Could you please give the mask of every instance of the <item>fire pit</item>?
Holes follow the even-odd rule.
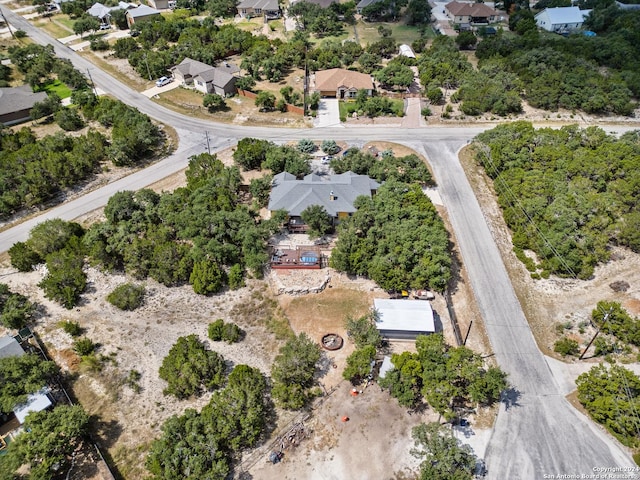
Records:
[[[322,347],[327,350],[333,351],[342,348],[343,344],[343,339],[340,335],[332,333],[328,333],[322,337]]]

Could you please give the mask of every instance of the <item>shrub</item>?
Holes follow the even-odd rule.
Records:
[[[433,114],[430,108],[429,107],[425,107],[421,109],[421,114],[425,119]]]
[[[554,343],[554,351],[561,354],[563,356],[569,355],[574,356],[579,353],[579,345],[577,341],[571,339],[564,337]]]
[[[79,323],[66,320],[60,323],[61,328],[68,334],[73,337],[77,337],[82,334],[83,330]]]
[[[300,152],[307,153],[311,153],[315,152],[317,148],[313,140],[309,139],[302,139],[298,142],[297,146],[297,148]]]
[[[94,352],[96,348],[96,344],[90,339],[86,337],[81,338],[77,339],[73,342],[73,349],[75,353],[82,357],[89,356]]]
[[[42,257],[24,242],[17,242],[8,251],[11,261],[12,266],[21,272],[28,272],[32,270],[34,266],[43,262]]]
[[[109,49],[110,47],[108,42],[102,38],[95,38],[90,41],[90,49],[93,51],[104,51]]]
[[[72,108],[61,108],[54,116],[55,120],[62,129],[66,131],[76,131],[84,127],[84,122],[82,118],[78,113],[76,109]]]
[[[321,146],[322,151],[329,155],[333,155],[339,152],[340,148],[334,140],[326,140],[322,141]]]
[[[145,287],[129,283],[125,283],[115,288],[107,297],[107,301],[121,310],[134,310],[142,305],[145,293]]]
[[[230,269],[228,275],[228,283],[230,289],[235,290],[244,286],[245,286],[244,277],[244,270],[241,264],[234,264]]]
[[[214,341],[225,341],[229,344],[235,343],[239,341],[243,338],[245,332],[240,327],[234,323],[225,323],[222,319],[218,319],[213,323],[209,325],[208,332],[209,338]]]

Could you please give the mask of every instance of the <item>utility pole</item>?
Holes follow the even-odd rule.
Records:
[[[582,360],[588,350],[599,334],[602,328],[598,328],[595,334],[582,353],[579,358],[579,360]],[[612,311],[611,307],[608,312],[604,315],[602,324],[603,328],[608,318]]]
[[[87,73],[92,85],[95,96],[98,97],[98,95],[96,87],[91,75],[90,70],[91,69],[87,68]]]
[[[147,55],[145,52],[144,57],[144,58],[148,74],[149,78],[149,81],[152,81],[152,78],[148,63],[147,59]]]
[[[14,39],[16,38],[9,22],[8,22],[1,9],[0,10],[0,16],[2,16],[2,18],[8,29],[11,35]]]

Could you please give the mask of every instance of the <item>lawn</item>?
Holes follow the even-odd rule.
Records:
[[[383,26],[392,30],[392,36],[396,42],[403,44],[410,44],[421,36],[419,27],[414,26],[410,26],[400,22],[366,22],[360,19],[356,24],[356,28],[360,44],[364,46],[376,42],[381,38],[378,32],[378,27]],[[429,37],[435,36],[433,31],[430,27],[426,32]]]
[[[54,81],[46,84],[40,91],[45,91],[48,93],[55,93],[62,99],[67,98],[71,96],[71,89],[67,85],[63,83],[59,80]]]
[[[52,36],[57,39],[67,37],[74,34],[73,29],[73,21],[70,20],[67,15],[57,15],[54,17],[33,19],[34,26],[42,29]]]

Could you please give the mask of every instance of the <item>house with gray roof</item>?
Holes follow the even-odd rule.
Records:
[[[87,11],[87,14],[96,18],[100,20],[104,24],[110,24],[111,14],[114,10],[127,10],[136,6],[122,1],[120,1],[117,6],[108,7],[101,3],[97,2],[92,5]]]
[[[236,65],[225,61],[219,66],[213,67],[207,64],[186,57],[181,63],[175,66],[170,69],[175,80],[188,87],[192,87],[205,94],[214,93],[223,96],[233,95],[236,91],[235,86],[240,70]]]
[[[33,92],[29,85],[23,85],[18,87],[4,88],[0,88],[0,123],[7,126],[30,120],[30,111],[36,103],[44,101],[47,97],[46,92]]]
[[[534,19],[538,27],[550,32],[561,33],[566,33],[581,28],[585,19],[592,10],[581,10],[576,6],[572,7],[561,7],[547,8],[535,15]]]
[[[237,5],[238,16],[239,15],[244,18],[250,18],[260,16],[264,16],[265,20],[280,18],[281,12],[278,0],[241,0]]]
[[[293,175],[286,171],[274,176],[268,207],[269,211],[285,210],[289,218],[288,224],[289,230],[303,232],[307,229],[301,217],[302,212],[310,206],[315,205],[322,206],[328,214],[332,217],[335,225],[355,212],[354,201],[360,196],[372,197],[379,188],[380,184],[366,175],[358,175],[349,171],[338,175],[329,175],[328,178],[312,173],[299,180]]]
[[[356,7],[356,11],[358,14],[362,14],[363,10],[364,9],[370,5],[380,2],[382,0],[361,0],[357,3]]]
[[[156,16],[161,15],[160,11],[146,5],[139,5],[141,6],[127,10],[126,14],[127,24],[130,28],[136,23],[142,21],[148,20]]]

